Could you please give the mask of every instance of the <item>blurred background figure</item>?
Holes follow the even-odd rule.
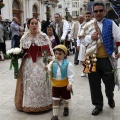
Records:
[[[24,32],[27,24],[27,20],[28,22],[29,18],[26,18],[26,24],[25,22],[23,26],[24,28]]]
[[[85,16],[85,20],[86,22],[90,21],[93,17],[91,12],[89,11],[87,12],[86,12]]]
[[[11,46],[11,48],[18,47],[19,47],[20,41],[21,33],[23,30],[21,26],[20,25],[19,19],[17,17],[13,17],[13,20],[10,26],[11,31],[12,35]]]
[[[85,58],[85,54],[86,48],[83,44],[80,44],[79,55],[78,56],[78,60],[82,63],[80,64],[84,65]],[[86,11],[85,18],[85,23],[90,22],[88,21],[92,20],[92,14],[89,10],[87,13]],[[81,74],[81,77],[86,77],[86,75],[83,71]],[[78,37],[79,35],[81,31],[81,29],[78,33]],[[84,26],[83,24],[82,28]],[[79,42],[81,41],[79,40],[78,40]]]
[[[80,43],[79,45],[77,41],[79,40],[78,39],[78,35],[80,31],[81,31],[81,27],[84,25],[85,21],[83,20],[85,20],[83,15],[79,15],[78,19],[78,23],[75,24],[74,29],[75,30],[77,26],[77,33],[75,35],[77,35],[77,39],[77,40],[75,38],[75,43],[74,41],[76,48],[76,50],[74,58],[74,64],[77,65],[79,64],[78,55],[79,55]],[[76,37],[76,36],[75,36],[75,37]]]
[[[45,22],[47,21],[43,20],[41,22],[41,31],[45,33]]]
[[[51,42],[52,46],[53,49],[56,45],[60,44],[59,40],[56,34],[55,33],[54,28],[53,27],[49,25],[48,27],[47,25],[47,34]]]
[[[7,39],[6,36],[6,30],[4,26],[3,27],[2,16],[0,14],[0,60],[4,60],[4,56],[6,53],[6,45],[5,40]]]
[[[59,40],[60,43],[63,44],[65,43],[66,37],[68,32],[69,26],[67,21],[62,19],[61,21],[61,17],[62,18],[60,14],[58,13],[57,12],[54,16],[55,21],[50,24],[51,25],[52,25],[55,31],[57,36],[58,36]]]
[[[74,41],[75,40],[71,39],[71,30],[74,26],[74,22],[75,23],[73,20],[71,15],[68,16],[68,21],[69,27],[67,36],[66,45],[66,46],[68,50],[68,54],[69,56],[70,52],[73,52],[74,55],[75,51]]]

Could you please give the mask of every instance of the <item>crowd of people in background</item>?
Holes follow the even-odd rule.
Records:
[[[52,41],[53,38],[55,42],[53,43],[56,44],[56,45],[62,43],[64,41],[65,46],[68,48],[68,56],[71,52],[75,53],[74,62],[75,65],[78,65],[79,63],[79,56],[78,58],[79,50],[79,45],[77,48],[76,39],[77,41],[78,32],[80,32],[80,27],[79,25],[81,24],[81,26],[84,25],[85,21],[86,23],[89,16],[92,17],[93,15],[92,13],[88,11],[85,15],[79,15],[77,20],[73,20],[71,15],[68,15],[67,20],[64,18],[58,13],[57,12],[54,16],[54,20],[52,22],[48,17],[46,21],[44,20],[41,21],[41,31],[47,34],[50,34],[48,35]],[[0,16],[0,22],[3,29],[4,27],[4,34],[3,41],[0,42],[0,60],[5,60],[6,56],[6,45],[5,41],[7,40],[11,40],[11,48],[15,47],[19,47],[20,41],[21,36],[22,36],[26,29],[27,22],[29,19],[30,18],[26,18],[26,22],[22,25],[21,26],[20,21],[17,17],[13,17],[12,21],[8,20],[9,21],[4,21],[2,20],[2,16]],[[117,25],[119,25],[118,19],[117,21],[116,19],[114,20]],[[47,32],[50,31],[50,27],[52,29],[51,31],[52,33]],[[81,76],[85,76],[83,73]],[[40,21],[39,18],[38,20]],[[87,14],[88,16],[86,16]],[[78,29],[79,26],[79,30]],[[55,36],[55,40],[54,38]]]
[[[109,56],[111,56],[113,47],[111,42],[120,42],[119,28],[114,21],[109,20],[105,18],[105,8],[103,3],[95,3],[93,7],[93,14],[89,11],[84,14],[86,15],[79,15],[77,20],[73,21],[72,17],[73,16],[69,15],[67,21],[58,13],[54,14],[54,19],[52,22],[48,17],[46,21],[42,19],[41,24],[39,19],[33,18],[27,18],[25,23],[23,27],[22,27],[18,18],[13,17],[12,23],[8,26],[4,27],[1,23],[2,19],[2,16],[0,16],[0,59],[4,61],[4,54],[6,54],[5,39],[6,41],[5,29],[10,29],[11,37],[11,48],[19,47],[21,46],[26,53],[26,55],[22,62],[21,67],[24,70],[20,72],[22,74],[20,79],[23,81],[24,89],[22,92],[20,88],[16,87],[16,98],[15,104],[17,109],[27,112],[39,112],[47,110],[52,109],[52,102],[50,98],[53,98],[53,116],[50,120],[58,120],[58,116],[59,102],[61,95],[64,100],[65,106],[63,114],[65,116],[69,115],[68,103],[68,99],[70,99],[70,92],[72,89],[72,85],[71,81],[74,82],[74,78],[73,66],[67,61],[65,57],[70,55],[71,51],[74,55],[74,65],[79,65],[80,63],[84,65],[85,57],[85,51],[81,51],[86,48],[86,46],[92,42],[98,40],[98,36],[101,36],[102,40],[102,44],[100,48],[99,47],[96,56],[97,62],[95,63],[96,67],[96,72],[92,72],[88,73],[88,76],[90,87],[92,103],[96,108],[92,111],[92,115],[98,115],[103,109],[103,98],[101,90],[101,80],[102,78],[106,88],[105,92],[108,99],[108,104],[111,108],[115,108],[114,93],[114,85],[115,87],[114,78],[114,74],[112,73],[109,75],[105,75],[104,72],[108,72],[113,69],[109,60]],[[51,69],[51,64],[53,68],[51,71],[53,72],[52,81],[53,83],[52,90],[47,88],[47,85],[42,83],[45,79],[45,72],[43,62],[41,62],[41,50],[45,47],[49,52],[49,59],[52,60],[51,54],[52,55],[54,49],[55,55],[57,61],[53,61],[49,66],[49,69]],[[96,20],[100,32],[97,31],[91,35],[87,31],[82,39],[80,35],[83,28],[85,24],[90,23],[91,20]],[[82,72],[80,77],[86,77],[86,73]],[[17,85],[22,87],[21,81],[17,81]],[[105,36],[106,33],[110,38],[108,40]],[[120,57],[119,52],[116,56],[117,58]],[[64,82],[63,81],[59,83],[58,81],[62,79],[63,78]],[[68,71],[67,68],[63,69],[66,65],[69,69]],[[66,71],[67,71],[72,74],[67,74]],[[46,89],[46,91],[43,91],[42,88]],[[53,92],[53,96],[49,92]],[[66,96],[62,93],[66,92]],[[60,93],[55,91],[62,91]],[[30,84],[26,84],[26,80],[28,83]],[[60,86],[56,86],[60,83]],[[62,89],[58,88],[62,86]],[[40,93],[42,94],[38,94],[38,90]],[[29,70],[29,65],[31,67]],[[65,72],[63,74],[62,70]],[[22,94],[24,96],[19,96]],[[39,73],[36,71],[40,71]],[[31,99],[28,101],[26,100]],[[62,57],[59,56],[62,55]]]

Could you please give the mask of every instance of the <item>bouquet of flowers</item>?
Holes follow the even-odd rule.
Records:
[[[52,54],[50,52],[49,46],[48,45],[44,45],[43,47],[42,45],[42,54],[43,62],[46,68],[47,66],[50,61],[50,56],[52,56]],[[49,75],[47,69],[46,72],[46,78],[45,83],[46,81],[49,87],[50,84],[49,79]]]
[[[10,57],[11,61],[10,65],[10,69],[11,71],[13,65],[14,69],[14,78],[17,79],[19,68],[18,59],[23,57],[23,50],[19,48],[13,48],[7,51],[7,55]]]

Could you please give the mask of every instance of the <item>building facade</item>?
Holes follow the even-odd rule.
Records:
[[[104,2],[106,5],[108,11],[110,7],[109,0],[59,0],[59,3],[57,4],[56,11],[58,11],[58,13],[59,13],[64,17],[68,11],[69,13],[73,18],[74,19],[75,18],[76,19],[78,15],[83,15],[88,11],[92,11],[92,7],[95,1],[96,2]]]
[[[55,8],[57,5],[58,0],[3,0],[3,1],[5,5],[6,6],[1,9],[1,14],[3,18],[4,19],[8,19],[12,20],[13,17],[17,17],[20,21],[22,25],[26,20],[26,18],[30,18],[33,17],[38,18],[41,20],[39,21],[46,20],[46,16],[49,15],[50,19],[52,20],[54,16],[55,12]]]
[[[83,14],[84,15],[87,10],[87,2],[90,0],[60,0],[58,4],[57,3],[56,12],[57,10],[59,14],[60,13],[63,17],[65,16],[68,11],[69,13],[73,18],[77,18],[78,15]]]

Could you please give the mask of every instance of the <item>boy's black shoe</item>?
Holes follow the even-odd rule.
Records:
[[[108,101],[108,105],[112,108],[116,107],[115,106],[115,101],[113,99],[112,101]]]
[[[59,116],[54,116],[50,119],[53,120],[59,120],[58,117]]]
[[[63,117],[64,116],[68,116],[69,114],[69,110],[67,106],[66,108],[64,107]]]

